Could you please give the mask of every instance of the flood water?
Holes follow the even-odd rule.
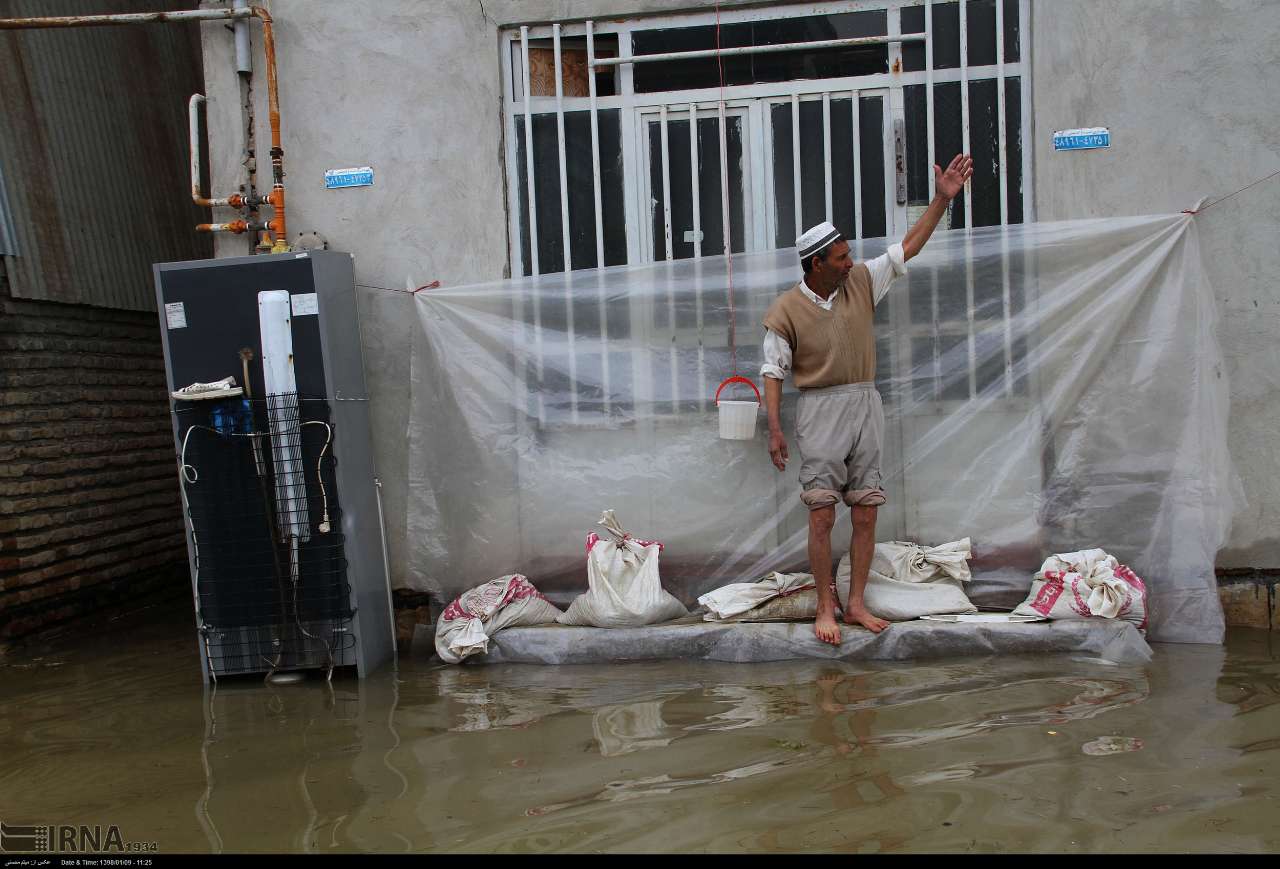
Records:
[[[1118,666],[1082,657],[977,658],[904,664],[795,662],[748,665],[686,662],[550,668],[530,665],[448,667],[416,657],[361,684],[354,677],[270,687],[251,679],[206,691],[201,684],[189,603],[159,605],[10,653],[0,664],[0,818],[8,824],[116,824],[125,842],[155,842],[160,852],[657,851],[1043,852],[1162,851],[1266,852],[1280,849],[1280,663],[1273,634],[1234,630],[1226,647],[1161,645],[1147,666]]]

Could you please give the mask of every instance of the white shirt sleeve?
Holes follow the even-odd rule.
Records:
[[[881,300],[887,293],[895,279],[907,273],[903,249],[901,243],[895,243],[889,247],[886,253],[865,263],[871,275],[873,298],[873,304],[878,305]]]
[[[759,373],[763,376],[778,380],[785,380],[786,374],[790,370],[792,361],[792,349],[785,339],[766,327],[763,345],[763,356],[764,362]]]

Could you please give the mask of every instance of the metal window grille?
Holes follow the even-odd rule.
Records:
[[[962,150],[975,154],[975,179],[947,215],[949,227],[1001,225],[1030,219],[1030,0],[843,0],[803,11],[791,6],[723,10],[719,13],[727,85],[707,76],[715,55],[705,47],[715,12],[521,27],[503,32],[504,105],[512,274],[529,275],[784,247],[804,226],[829,218],[854,238],[901,235],[934,194],[933,166]],[[961,312],[930,302],[942,321],[933,321],[928,336],[913,332],[907,302],[891,295],[888,315],[904,336],[902,346],[889,348],[895,366],[916,365],[928,342],[934,368],[967,357],[967,395],[978,395],[991,376],[975,364],[980,343],[998,336],[1005,346],[1005,394],[1015,393],[1013,370],[1021,339],[1012,334],[1009,276],[1000,276],[1000,318],[988,323],[987,289],[970,273]],[[625,329],[674,330],[670,371],[629,371],[636,385],[671,378],[671,412],[705,404],[713,337],[703,333],[703,310],[677,326],[674,312],[635,307]],[[608,352],[609,324],[600,305],[605,402],[614,376],[633,363]],[[856,35],[828,38],[825,21],[845,22]],[[959,398],[960,389],[934,379],[935,399]],[[686,385],[676,373],[696,355],[697,379]],[[575,422],[581,397],[575,393],[563,418]],[[570,348],[578,321],[568,304]],[[550,422],[541,398],[536,398],[536,416]]]

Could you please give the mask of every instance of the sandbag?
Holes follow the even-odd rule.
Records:
[[[515,574],[501,577],[469,590],[449,604],[436,625],[435,652],[447,663],[458,663],[471,655],[487,653],[490,638],[503,628],[554,623],[561,612],[542,595],[523,575]]]
[[[813,575],[805,573],[786,574],[774,571],[755,583],[733,583],[698,597],[698,603],[709,610],[704,616],[705,621],[746,620],[812,618],[816,612],[816,594]],[[795,604],[805,589],[811,590],[804,605],[796,608]]]
[[[967,583],[971,576],[968,560],[972,554],[970,537],[961,540],[928,547],[908,542],[893,541],[876,544],[871,565],[872,570],[900,582],[919,583],[933,582],[944,577]]]
[[[1144,583],[1134,572],[1101,549],[1089,549],[1050,556],[1035,575],[1028,598],[1013,611],[1018,614],[1037,615],[1053,619],[1117,618],[1133,623],[1145,634],[1147,626],[1147,591]]]
[[[659,571],[659,555],[663,544],[653,541],[636,540],[621,528],[612,510],[605,510],[598,524],[606,529],[609,535],[606,539],[593,532],[587,540],[588,591],[577,598],[557,620],[560,624],[602,627],[618,627],[639,626],[668,621],[688,615],[687,608],[662,588]]]
[[[977,609],[965,594],[963,583],[971,577],[967,559],[972,555],[970,538],[933,547],[926,547],[907,542],[886,542],[876,544],[863,601],[870,613],[890,621],[904,621],[930,615],[976,613]],[[836,581],[839,600],[847,603],[851,582],[851,559],[847,553],[839,564]]]
[[[776,597],[759,606],[738,615],[718,620],[722,623],[733,622],[766,622],[811,621],[816,618],[818,603],[816,588],[812,587],[789,595]],[[839,618],[839,608],[837,604],[837,618]]]

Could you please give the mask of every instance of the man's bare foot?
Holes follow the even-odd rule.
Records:
[[[815,634],[820,641],[839,646],[841,642],[841,634],[833,612],[818,613],[815,619],[814,628]]]
[[[879,633],[890,626],[890,623],[873,615],[863,606],[849,606],[844,609],[844,620],[846,624],[856,624],[865,627],[874,633]]]

